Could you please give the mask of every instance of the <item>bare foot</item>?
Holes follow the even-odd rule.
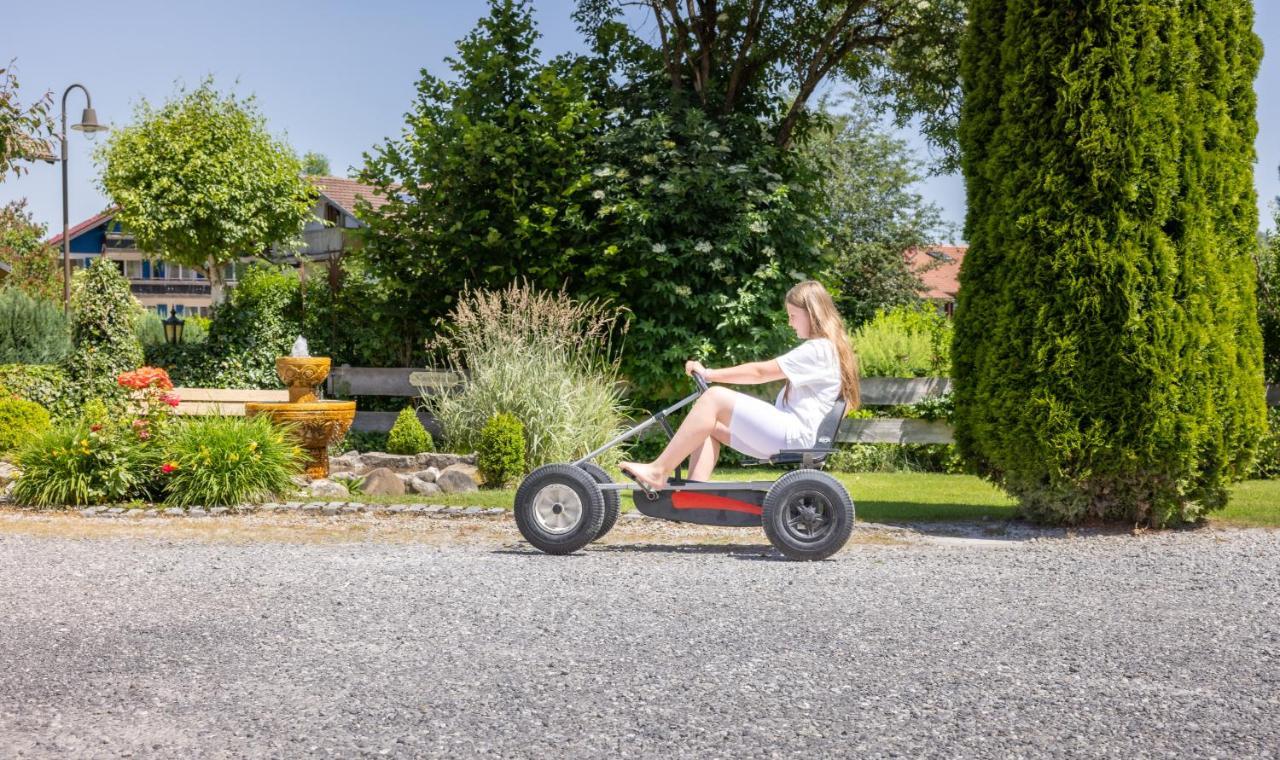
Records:
[[[637,480],[652,489],[660,489],[666,486],[667,482],[666,474],[657,465],[650,463],[641,463],[624,461],[619,463],[619,468],[630,474]]]

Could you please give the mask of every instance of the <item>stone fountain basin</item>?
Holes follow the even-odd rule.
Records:
[[[308,455],[306,474],[312,478],[322,478],[328,475],[328,463],[327,448],[331,442],[342,437],[353,422],[356,412],[356,403],[352,401],[311,401],[307,402],[251,402],[245,404],[245,416],[269,415],[276,424],[289,424]]]

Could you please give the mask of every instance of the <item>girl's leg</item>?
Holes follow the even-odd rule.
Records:
[[[732,418],[732,411],[738,393],[719,385],[707,390],[695,403],[662,453],[652,463],[621,462],[620,467],[626,470],[642,482],[655,489],[665,485],[667,478],[679,463],[703,445],[704,441],[716,431],[717,423],[723,424],[727,429]]]
[[[729,444],[730,429],[724,424],[717,422],[715,431],[704,441],[703,445],[692,453],[689,460],[689,480],[709,480],[713,470],[718,461],[721,444]]]

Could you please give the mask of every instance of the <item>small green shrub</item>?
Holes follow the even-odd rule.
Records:
[[[265,499],[293,488],[291,477],[302,470],[303,454],[290,438],[287,430],[275,427],[266,415],[246,418],[213,416],[186,419],[172,426],[167,437],[164,462],[160,467],[166,476],[165,502],[177,506],[231,506]]]
[[[405,455],[409,455],[432,451],[434,447],[434,443],[430,434],[418,419],[415,409],[410,406],[401,410],[387,437],[386,448],[387,453]]]
[[[50,422],[48,411],[37,403],[16,397],[0,398],[0,453],[11,450],[30,439],[32,435],[40,433],[49,428]]]
[[[486,485],[499,488],[522,476],[525,472],[526,446],[524,425],[514,415],[499,413],[490,418],[481,431],[477,459],[477,465]]]
[[[154,440],[142,440],[127,428],[75,422],[57,426],[37,435],[19,450],[14,462],[22,473],[16,482],[12,498],[19,504],[44,507],[60,507],[119,502],[137,498],[146,499],[155,495],[160,464],[160,452]]]
[[[1257,453],[1248,477],[1256,479],[1274,479],[1280,476],[1280,407],[1269,407],[1267,416],[1268,426],[1267,431],[1259,441]]]
[[[62,361],[70,351],[71,345],[69,328],[61,307],[54,302],[33,298],[18,288],[8,287],[0,290],[0,364],[20,363],[31,364],[52,364]]]
[[[0,366],[0,395],[11,395],[41,404],[56,420],[77,416],[80,404],[80,395],[62,367],[47,365],[9,364]]]
[[[850,338],[858,355],[861,376],[866,377],[946,377],[949,373],[952,324],[929,303],[913,306],[900,306],[876,312],[875,318],[857,330]]]

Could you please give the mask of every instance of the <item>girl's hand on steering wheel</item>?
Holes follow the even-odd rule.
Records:
[[[702,376],[704,380],[711,381],[708,377],[708,369],[700,362],[696,360],[688,360],[685,365],[685,370],[686,374],[691,376],[696,373]]]

